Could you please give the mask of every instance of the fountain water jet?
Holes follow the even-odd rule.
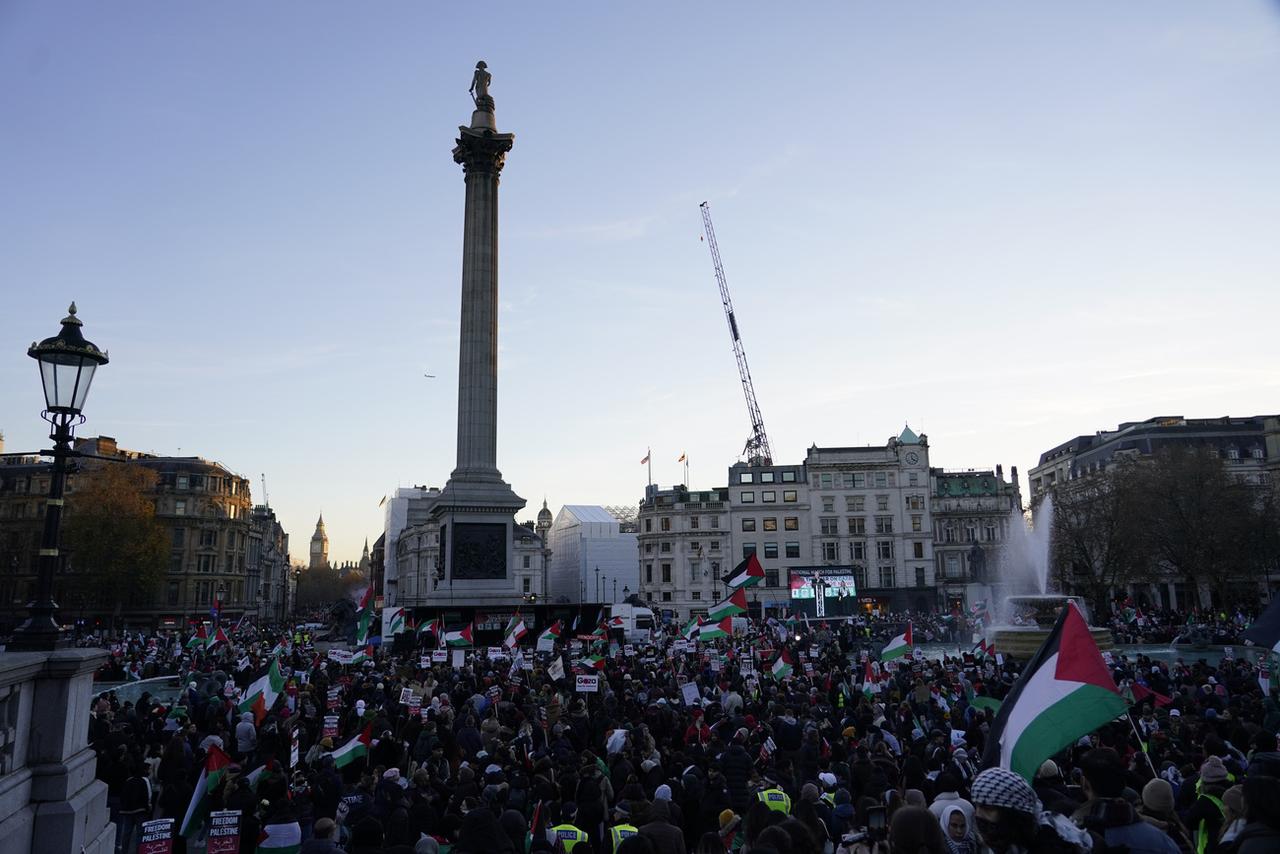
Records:
[[[1068,601],[1075,601],[1088,620],[1088,609],[1081,598],[1048,592],[1049,551],[1054,509],[1051,495],[1045,497],[1036,512],[1033,526],[1027,525],[1020,511],[1014,510],[1010,519],[1010,535],[999,557],[997,572],[1000,587],[993,586],[993,595],[999,589],[1002,594],[994,609],[1003,623],[987,628],[987,639],[1001,654],[1024,660],[1031,657],[1041,646]],[[1114,639],[1109,629],[1090,626],[1090,631],[1101,650],[1114,647]]]

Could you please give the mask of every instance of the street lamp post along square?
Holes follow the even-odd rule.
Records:
[[[52,650],[71,644],[57,621],[58,606],[54,600],[54,580],[64,562],[59,547],[59,539],[67,459],[75,454],[72,448],[75,427],[85,420],[82,412],[96,369],[108,362],[108,355],[83,336],[73,301],[58,334],[31,345],[27,354],[38,362],[46,404],[42,417],[51,424],[52,451],[41,452],[54,458],[39,555],[36,595],[27,606],[28,618],[16,629],[7,649],[27,651]]]

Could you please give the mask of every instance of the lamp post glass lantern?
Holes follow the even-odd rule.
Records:
[[[49,497],[47,501],[39,558],[36,595],[28,605],[28,618],[16,631],[7,648],[15,650],[51,650],[67,644],[56,617],[58,607],[53,597],[54,579],[64,562],[58,547],[67,458],[75,454],[71,449],[75,426],[84,421],[82,412],[96,369],[108,362],[108,354],[83,337],[73,301],[58,334],[31,345],[27,354],[38,362],[46,405],[42,417],[51,424],[52,450],[44,453],[53,457]]]

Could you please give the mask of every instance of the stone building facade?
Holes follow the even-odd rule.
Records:
[[[256,609],[260,591],[250,582],[248,562],[252,509],[249,481],[215,462],[196,457],[163,457],[120,448],[114,438],[104,436],[76,441],[76,450],[112,461],[81,459],[84,470],[97,465],[139,465],[155,471],[159,479],[153,496],[157,519],[164,527],[171,547],[166,575],[157,590],[139,591],[115,613],[114,603],[90,602],[83,585],[75,585],[75,553],[67,553],[67,569],[55,582],[55,594],[64,622],[82,621],[90,627],[116,622],[134,628],[184,628],[189,618],[207,615],[216,598],[223,603],[223,619],[237,619],[248,609]],[[0,620],[10,624],[20,620],[35,584],[40,536],[52,465],[37,458],[19,458],[0,467],[0,571],[5,572],[0,587]],[[83,472],[69,474],[65,488],[70,498]]]
[[[639,596],[651,604],[656,614],[668,621],[687,618],[690,613],[703,612],[716,601],[718,592],[722,590],[721,576],[735,564],[731,539],[728,488],[692,492],[683,486],[663,490],[650,485],[639,508],[636,540],[639,564]]]
[[[931,469],[930,504],[933,524],[932,533],[937,584],[948,607],[964,610],[975,603],[990,599],[999,568],[1003,549],[1017,531],[1015,526],[1025,525],[1022,500],[1016,467],[1012,467],[1010,480],[1005,480],[1002,466],[997,465],[994,470],[947,471],[940,469]]]

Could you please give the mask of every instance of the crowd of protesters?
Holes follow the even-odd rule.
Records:
[[[136,851],[138,825],[153,816],[185,819],[208,754],[221,750],[233,761],[210,795],[212,809],[241,810],[240,851],[254,851],[265,827],[296,827],[303,854],[566,852],[574,854],[898,852],[940,854],[1105,851],[1238,854],[1280,851],[1280,703],[1262,692],[1256,656],[1167,662],[1112,654],[1108,662],[1117,686],[1132,702],[1131,715],[1088,734],[1040,766],[1032,781],[1000,768],[980,770],[996,708],[1018,679],[1019,663],[974,652],[874,667],[880,639],[902,629],[906,614],[857,624],[749,624],[744,635],[693,644],[674,629],[659,630],[647,644],[561,637],[550,654],[536,651],[531,635],[501,657],[480,646],[463,649],[464,664],[433,660],[434,634],[409,634],[357,664],[340,664],[313,647],[306,632],[234,632],[211,648],[189,649],[183,638],[128,638],[116,644],[103,678],[124,672],[181,674],[183,689],[175,700],[126,702],[104,694],[91,711],[90,736],[118,827],[119,851]],[[237,696],[275,660],[288,683],[264,714],[243,710]],[[915,630],[954,640],[950,620],[915,616]],[[366,733],[368,752],[349,762],[335,759]],[[203,828],[196,826],[176,844],[201,851]],[[595,692],[581,692],[574,674],[599,677]],[[785,648],[790,672],[772,672]],[[336,732],[325,734],[325,715],[336,715]]]

